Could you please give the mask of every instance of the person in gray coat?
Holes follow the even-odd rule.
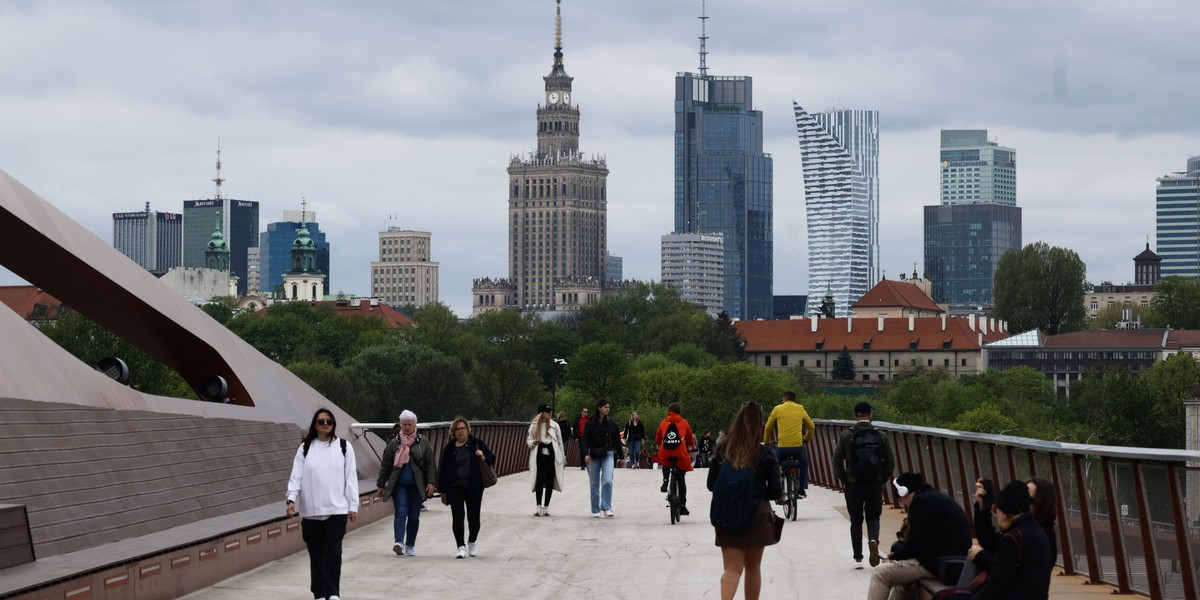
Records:
[[[400,431],[388,443],[382,456],[376,495],[384,500],[391,499],[394,507],[394,539],[393,552],[400,556],[415,556],[415,543],[418,531],[422,503],[433,493],[437,476],[433,449],[423,435],[417,432],[417,415],[406,409],[399,416]]]

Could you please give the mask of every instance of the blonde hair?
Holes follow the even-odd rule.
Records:
[[[468,420],[461,416],[456,416],[452,421],[450,427],[450,433],[452,437],[453,435],[458,423],[463,423],[466,427],[468,435],[471,433],[471,426]]]
[[[721,455],[725,461],[737,468],[752,468],[757,461],[762,451],[763,412],[759,405],[753,402],[747,402],[739,410],[734,417],[728,432],[716,445],[715,452]]]
[[[553,419],[548,417],[544,420],[542,419],[542,415],[547,413],[539,413],[532,419],[530,427],[531,431],[534,431],[536,438],[540,441],[543,436],[547,434],[550,427],[549,423],[553,422]]]

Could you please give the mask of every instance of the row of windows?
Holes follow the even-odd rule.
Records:
[[[779,354],[778,366],[783,367],[789,366],[789,355],[785,354]],[[764,360],[764,367],[772,367],[772,355],[767,354],[763,356]],[[909,359],[909,366],[918,366],[918,360],[916,357]],[[951,367],[951,359],[944,357],[942,366]],[[885,359],[878,359],[878,367],[887,367]],[[901,367],[901,359],[893,359],[893,367]],[[934,359],[925,359],[926,366],[934,367]],[[815,362],[815,368],[822,368],[822,360],[818,358]],[[863,367],[870,367],[870,359],[863,359],[862,364]],[[961,366],[965,367],[968,366],[968,359],[961,358]],[[795,366],[806,367],[805,360],[801,359]]]

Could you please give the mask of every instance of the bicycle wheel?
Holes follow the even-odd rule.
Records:
[[[790,491],[788,501],[790,512],[790,519],[794,521],[797,519],[798,513],[799,480],[795,471],[793,470],[789,470],[789,485]]]
[[[790,471],[785,471],[784,479],[783,504],[785,520],[793,517],[794,511],[794,507],[792,503],[794,481],[790,474]]]
[[[668,501],[670,513],[671,525],[675,524],[680,520],[679,507],[678,485],[675,471],[673,469],[669,477],[668,497]]]

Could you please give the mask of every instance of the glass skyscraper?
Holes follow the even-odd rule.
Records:
[[[1157,253],[1161,258],[1161,277],[1177,275],[1193,278],[1200,277],[1200,156],[1188,158],[1186,172],[1178,172],[1158,178],[1156,192],[1156,239]]]
[[[680,73],[676,75],[675,130],[675,233],[720,234],[724,241],[724,310],[729,316],[744,319],[770,318],[772,313],[773,279],[773,160],[762,149],[762,112],[752,108],[752,78],[739,76],[711,76],[706,74]]]
[[[193,268],[205,268],[205,248],[215,228],[219,224],[230,249],[230,272],[238,277],[238,295],[246,295],[249,281],[247,250],[259,246],[259,202],[224,198],[184,201],[183,266]]]
[[[952,312],[968,311],[993,306],[994,276],[1000,257],[1010,250],[1019,250],[1022,245],[1022,209],[1016,206],[1016,151],[987,140],[987,130],[943,130],[941,134],[940,165],[940,206],[926,206],[924,215],[925,273],[933,282],[933,297],[936,302],[948,304]]]
[[[837,317],[848,316],[850,306],[878,282],[879,252],[878,110],[839,110],[811,114],[794,102],[796,122],[803,162],[809,257],[808,278],[808,298],[819,299],[832,295]],[[813,313],[820,307],[820,302],[809,302],[809,312]]]
[[[156,273],[163,273],[182,264],[182,215],[175,213],[152,212],[147,201],[144,211],[139,212],[113,213],[113,244],[116,249],[147,270]]]
[[[265,231],[260,234],[259,254],[259,283],[262,293],[276,293],[283,283],[283,276],[291,267],[291,250],[300,226],[299,220],[290,220],[291,215],[285,214],[285,220],[268,224]],[[326,239],[326,233],[320,230],[318,222],[305,220],[307,229],[316,246],[316,267],[325,276],[322,295],[330,295],[330,245]],[[306,217],[315,219],[315,214],[310,211]]]

